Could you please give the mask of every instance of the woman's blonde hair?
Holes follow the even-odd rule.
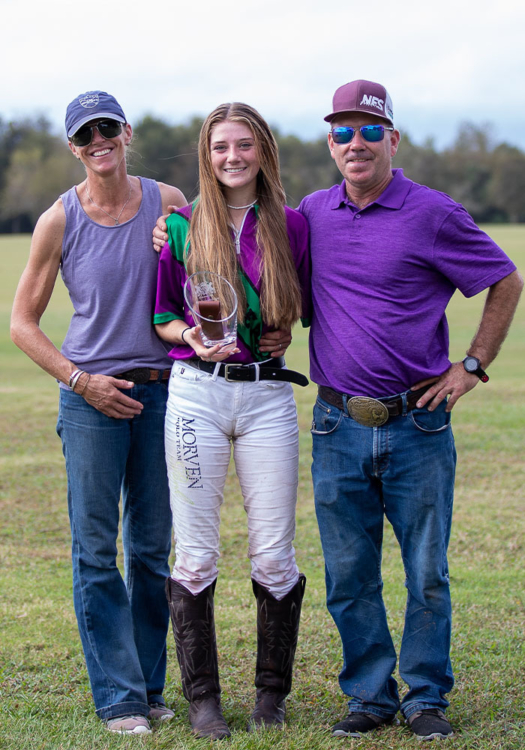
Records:
[[[213,171],[210,152],[211,131],[216,124],[226,121],[239,122],[247,125],[253,135],[260,166],[257,181],[258,220],[256,237],[261,257],[261,310],[263,319],[267,325],[277,328],[290,328],[301,316],[301,296],[299,282],[290,247],[284,210],[285,193],[280,179],[278,149],[275,139],[267,123],[255,109],[243,103],[234,102],[220,105],[204,120],[199,139],[199,199],[193,211],[189,234],[188,273],[203,270],[213,271],[228,279],[236,291],[239,302],[239,321],[243,321],[246,308],[246,297],[240,276],[234,243],[232,239],[228,208],[222,188]]]

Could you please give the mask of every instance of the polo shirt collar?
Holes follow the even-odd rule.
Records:
[[[393,178],[381,195],[369,205],[378,204],[386,208],[397,209],[401,208],[412,185],[412,181],[405,177],[401,168],[392,169]],[[331,208],[336,209],[343,205],[353,205],[347,196],[345,180],[342,181],[336,192]]]

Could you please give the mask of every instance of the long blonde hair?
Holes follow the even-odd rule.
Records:
[[[301,295],[299,282],[290,247],[284,210],[285,193],[280,179],[278,149],[275,139],[268,125],[257,111],[244,103],[235,102],[220,105],[204,120],[199,139],[199,199],[193,211],[190,227],[187,263],[188,273],[203,270],[213,271],[228,279],[236,291],[239,302],[239,321],[243,322],[246,309],[246,296],[239,274],[238,262],[232,237],[227,203],[222,188],[213,171],[210,152],[211,131],[216,124],[225,121],[240,122],[248,126],[253,135],[260,165],[257,181],[258,220],[256,238],[261,258],[261,312],[265,323],[276,328],[290,328],[301,316]]]

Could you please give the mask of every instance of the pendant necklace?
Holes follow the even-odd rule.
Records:
[[[129,193],[128,197],[126,201],[122,207],[117,217],[115,217],[110,214],[104,209],[94,202],[90,195],[88,186],[86,181],[86,189],[87,195],[89,199],[93,206],[94,206],[104,213],[114,221],[116,227],[119,223],[119,220],[125,208],[129,202],[131,197],[132,189],[131,183],[128,178],[129,188]]]

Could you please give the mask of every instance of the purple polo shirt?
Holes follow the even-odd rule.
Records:
[[[513,272],[516,267],[507,256],[475,223],[463,207],[448,196],[407,179],[401,169],[394,169],[393,179],[378,199],[360,210],[346,196],[345,182],[305,197],[298,208],[310,223],[313,311],[310,338],[311,380],[348,394],[378,397],[403,392],[420,380],[441,374],[450,366],[448,326],[444,310],[457,287],[467,298],[475,295]]]

